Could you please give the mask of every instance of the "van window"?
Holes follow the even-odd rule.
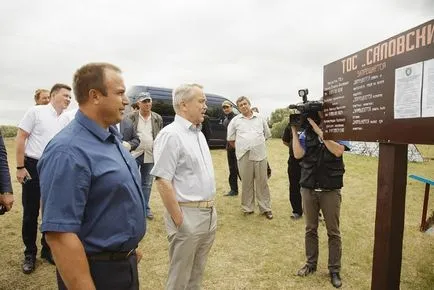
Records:
[[[207,100],[207,107],[208,107],[207,111],[207,115],[212,118],[223,118],[223,120],[225,116],[223,110],[221,106],[222,102],[222,101],[221,97],[220,99],[211,98]],[[234,106],[233,107],[233,111],[235,114],[239,114],[240,113],[238,109]]]
[[[171,99],[155,99],[154,97],[152,104],[152,111],[157,112],[158,112],[158,114],[166,116],[174,116],[175,114]]]
[[[207,101],[207,108],[208,106],[207,113],[206,113],[209,117],[214,118],[219,118],[221,117],[223,113],[220,102],[217,102],[213,100],[209,100],[211,101]]]

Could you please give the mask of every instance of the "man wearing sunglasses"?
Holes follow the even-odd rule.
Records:
[[[229,179],[230,191],[224,196],[238,196],[238,185],[237,181],[239,175],[238,170],[237,161],[235,153],[235,148],[231,146],[227,143],[226,147],[227,153],[227,157],[229,169]],[[225,115],[225,118],[222,124],[227,128],[232,118],[237,115],[233,111],[232,104],[227,100],[222,103],[222,108]]]

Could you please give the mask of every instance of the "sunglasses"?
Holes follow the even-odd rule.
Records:
[[[221,107],[223,108],[230,108],[230,106],[226,105],[224,106]]]

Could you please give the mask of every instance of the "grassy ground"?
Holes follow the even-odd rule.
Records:
[[[269,158],[273,173],[270,182],[274,219],[270,222],[262,216],[254,215],[245,217],[241,214],[239,198],[222,197],[228,190],[227,178],[228,174],[225,150],[212,150],[216,175],[218,212],[219,218],[217,237],[209,257],[202,289],[333,289],[328,279],[327,264],[327,238],[324,223],[320,228],[320,256],[318,270],[314,275],[304,278],[297,277],[295,273],[304,263],[304,220],[294,221],[290,219],[291,210],[288,200],[288,183],[286,171],[288,152],[279,140],[270,140],[269,145]],[[342,277],[343,281],[343,289],[369,289],[371,281],[373,241],[376,203],[376,189],[378,161],[374,158],[347,154],[345,158],[346,166],[345,186],[342,191],[343,197],[341,217],[341,227],[343,243]],[[424,186],[420,183],[409,179],[407,185],[406,209],[401,280],[401,289],[432,289],[434,282],[434,237],[418,232],[422,207]],[[16,201],[12,212],[0,217],[0,289],[56,289],[54,267],[38,259],[36,271],[30,275],[24,275],[21,271],[22,253],[23,247],[21,239],[21,191],[19,185],[14,180],[14,188]],[[145,256],[139,266],[141,289],[164,289],[168,268],[167,241],[162,217],[163,209],[159,196],[154,190],[152,194],[151,205],[156,216],[154,220],[148,223],[148,231],[144,239],[139,245]],[[434,160],[429,159],[423,164],[409,163],[408,173],[419,174],[430,178],[434,178]],[[6,139],[9,156],[10,168],[15,168],[15,161],[13,139]],[[434,146],[420,146],[424,157],[434,158]],[[430,211],[434,209],[434,195],[430,203]]]

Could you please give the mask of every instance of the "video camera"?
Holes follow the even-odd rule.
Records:
[[[307,118],[311,118],[313,120],[318,124],[321,122],[321,118],[319,117],[318,112],[323,110],[323,101],[308,101],[307,97],[308,93],[308,89],[302,89],[298,91],[299,96],[300,96],[304,102],[293,105],[289,105],[289,109],[297,109],[298,113],[291,114],[289,120],[289,124],[292,126],[298,126],[302,129],[306,129],[310,127],[310,123],[308,122]]]

